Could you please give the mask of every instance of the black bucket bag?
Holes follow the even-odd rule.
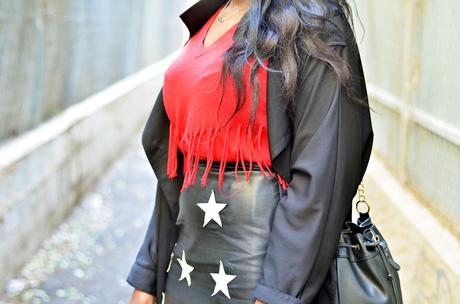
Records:
[[[333,262],[336,272],[337,285],[335,299],[335,303],[342,304],[403,304],[400,282],[398,273],[400,266],[393,258],[391,254],[387,243],[384,238],[371,219],[369,213],[370,207],[366,202],[364,196],[364,187],[361,182],[358,189],[359,199],[355,206],[359,216],[356,223],[350,220],[346,220],[341,233],[336,254]],[[365,205],[367,210],[364,213],[359,211],[359,205]]]

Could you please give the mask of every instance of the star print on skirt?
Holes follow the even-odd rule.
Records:
[[[211,220],[213,220],[220,226],[222,226],[221,220],[219,214],[219,212],[227,206],[227,204],[223,203],[216,203],[214,191],[212,189],[210,197],[207,203],[200,203],[196,204],[205,212],[203,227]]]
[[[179,213],[176,223],[179,229],[177,242],[173,249],[169,266],[166,275],[166,284],[164,294],[160,300],[167,304],[209,304],[213,303],[254,304],[255,300],[253,293],[256,285],[261,277],[263,260],[270,230],[271,220],[275,209],[284,191],[274,176],[264,176],[257,166],[249,181],[244,183],[231,178],[233,171],[224,171],[222,190],[218,190],[219,170],[213,166],[209,172],[207,184],[203,189],[198,180],[180,194],[179,201]],[[199,163],[198,173],[203,173],[206,169],[206,163]]]

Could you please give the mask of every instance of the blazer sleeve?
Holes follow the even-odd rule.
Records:
[[[310,57],[306,63],[299,89],[298,98],[306,98],[305,108],[296,114],[293,143],[290,164],[291,180],[285,195],[281,197],[278,205],[275,211],[264,260],[262,276],[255,289],[255,297],[269,304],[303,304],[312,303],[326,276],[334,257],[343,223],[352,206],[352,201],[367,165],[373,138],[369,109],[352,102],[346,95],[331,67],[323,61]],[[355,89],[361,92],[361,98],[367,98],[358,50],[356,45],[338,44],[332,46],[349,65],[354,76],[362,79],[355,79]]]
[[[160,234],[164,228],[160,230],[160,227],[164,227],[164,222],[174,223],[163,193],[160,186],[157,186],[156,191],[155,206],[142,244],[126,280],[133,287],[155,296],[157,292],[156,284],[157,280],[157,275],[158,253],[159,249],[158,245],[161,238]]]
[[[155,203],[152,215],[142,244],[138,252],[134,263],[131,268],[126,281],[135,288],[153,295],[157,295],[157,287],[158,279],[164,275],[165,257],[169,258],[170,250],[174,242],[176,222],[174,214],[167,200],[165,193],[165,188],[160,185],[159,180],[156,187]],[[168,128],[162,127],[161,123],[165,121],[164,117],[165,115],[162,100],[162,91],[161,89],[155,104],[148,119],[142,135],[142,144],[147,157],[155,174],[157,175],[160,170],[165,172],[165,162],[161,159],[157,159],[161,153],[161,157],[166,157],[167,153],[164,152],[155,154],[154,151],[159,145],[164,146],[164,142],[167,142],[167,134]]]

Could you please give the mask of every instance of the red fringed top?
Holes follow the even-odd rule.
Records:
[[[165,110],[170,120],[167,174],[170,179],[177,177],[177,149],[184,153],[184,164],[183,168],[184,180],[181,192],[196,181],[198,159],[206,159],[206,168],[201,179],[201,187],[205,186],[212,161],[217,160],[221,161],[219,171],[218,186],[221,190],[226,161],[236,161],[235,172],[235,177],[238,182],[239,178],[237,171],[239,161],[242,166],[246,181],[249,180],[252,168],[252,162],[256,161],[265,176],[270,175],[276,177],[285,190],[288,184],[277,174],[270,170],[271,162],[268,140],[266,109],[267,70],[259,67],[260,96],[255,123],[254,134],[245,135],[245,128],[250,116],[252,92],[249,84],[247,88],[246,99],[243,106],[231,120],[224,129],[223,126],[234,110],[236,105],[236,90],[229,76],[219,112],[218,111],[222,86],[218,86],[222,65],[224,52],[232,43],[232,37],[238,24],[233,26],[209,46],[205,47],[203,41],[210,26],[222,8],[221,7],[187,43],[178,58],[169,66],[165,74],[163,89],[163,95]],[[244,71],[247,85],[249,83],[249,74],[251,61],[246,66]],[[246,169],[243,160],[249,161],[250,167]]]

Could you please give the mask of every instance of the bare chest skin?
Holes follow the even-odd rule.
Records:
[[[245,5],[233,8],[230,6],[222,10],[219,15],[221,17],[226,21],[222,22],[219,22],[217,17],[213,22],[209,28],[203,41],[204,48],[213,44],[217,39],[224,34],[236,23],[237,23],[246,12],[248,7]],[[235,14],[236,11],[242,9],[242,10]]]

